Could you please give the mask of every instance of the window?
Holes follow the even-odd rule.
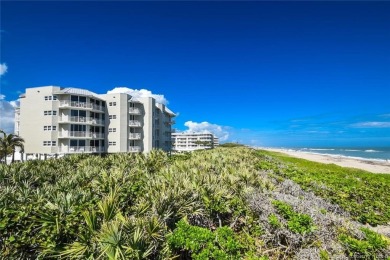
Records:
[[[109,128],[109,132],[116,132],[116,128]]]
[[[51,100],[58,100],[57,97],[58,96],[45,96],[44,98],[46,101]]]
[[[57,115],[57,111],[53,111],[49,110],[48,111],[44,111],[44,115]]]
[[[44,126],[43,129],[44,127],[44,131],[56,131],[56,126]]]
[[[43,146],[56,146],[56,141],[43,141]]]
[[[109,119],[116,119],[116,115],[109,115]]]
[[[109,102],[109,106],[116,106],[116,102]]]
[[[116,142],[109,142],[109,145],[112,146],[116,146]]]

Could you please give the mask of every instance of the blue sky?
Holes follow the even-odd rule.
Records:
[[[211,130],[224,140],[264,146],[390,146],[390,10],[390,2],[306,2],[122,2],[81,2],[77,1],[67,2],[3,2],[1,4],[1,124],[4,129],[12,124],[10,109],[20,93],[28,87],[47,85],[85,88],[102,94],[119,86],[134,89],[146,89],[156,94],[163,94],[172,110],[179,113],[175,127],[180,130]]]

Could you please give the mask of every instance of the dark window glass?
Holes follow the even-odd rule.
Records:
[[[78,116],[78,110],[71,110],[71,116]]]
[[[78,101],[78,96],[73,96],[72,94],[71,99],[71,101]]]
[[[85,146],[85,142],[86,144],[85,140],[79,140],[79,146]]]
[[[77,140],[70,140],[70,146],[77,146]]]
[[[79,102],[86,103],[86,97],[80,96],[79,98]]]
[[[86,117],[86,111],[80,110],[79,112],[79,116],[82,117]]]

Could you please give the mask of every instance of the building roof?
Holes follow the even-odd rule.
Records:
[[[56,94],[75,94],[87,96],[93,96],[100,99],[98,94],[95,93],[88,90],[76,88],[64,88],[59,91],[56,92]]]
[[[173,116],[176,116],[176,114],[171,111],[171,110],[166,107],[165,106],[165,111],[169,114]]]

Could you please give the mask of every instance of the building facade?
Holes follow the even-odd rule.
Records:
[[[127,94],[121,93],[99,95],[85,89],[71,88],[63,88],[55,86],[27,88],[25,94],[20,95],[20,107],[15,110],[15,132],[25,139],[25,154],[56,154],[79,153],[97,153],[138,152],[148,152],[155,149],[171,150],[170,130],[175,114],[165,106],[156,102],[152,97],[135,98]],[[161,127],[160,122],[166,123]],[[161,131],[162,135],[155,130]]]
[[[184,132],[182,133],[172,133],[172,150],[178,152],[182,152],[198,150],[205,149],[210,149],[214,148],[216,141],[218,146],[218,138],[214,137],[214,135],[210,133],[188,133]]]

